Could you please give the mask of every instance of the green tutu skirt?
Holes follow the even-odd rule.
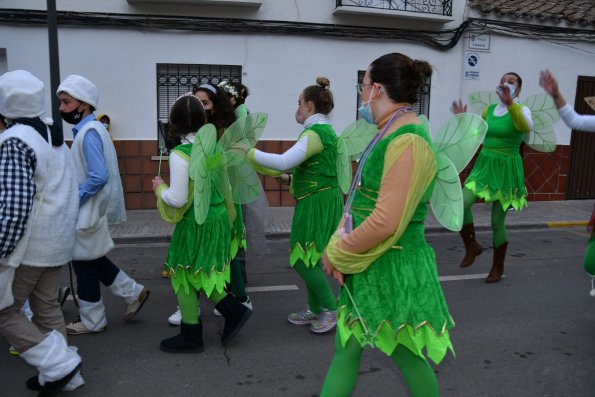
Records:
[[[523,207],[527,206],[527,191],[524,182],[524,174],[522,160],[517,149],[490,149],[484,148],[480,153],[473,168],[464,185],[468,189],[472,191],[476,196],[488,202],[500,201],[504,210],[511,206],[517,211],[521,211]]]
[[[203,290],[208,297],[215,290],[221,294],[230,279],[229,273],[231,230],[228,214],[223,204],[210,207],[206,220],[202,225],[198,225],[195,220],[193,206],[191,206],[180,222],[176,224],[171,240],[169,251],[165,265],[169,272],[175,293],[182,287],[187,294],[191,286],[197,290]]]
[[[355,337],[362,347],[370,345],[379,349],[387,355],[392,355],[396,347],[400,344],[422,358],[428,357],[437,364],[446,356],[447,349],[454,353],[448,330],[454,326],[438,278],[435,253],[425,240],[423,223],[416,222],[410,224],[398,244],[375,261],[364,271],[357,274],[346,276],[344,288],[340,290],[337,329],[344,347],[350,337]],[[351,300],[346,288],[348,288],[355,304]]]
[[[307,267],[314,267],[320,259],[330,239],[331,235],[335,232],[342,215],[343,201],[343,195],[338,187],[333,187],[313,193],[297,201],[294,211],[290,239],[290,263],[292,268],[298,260],[302,260]]]

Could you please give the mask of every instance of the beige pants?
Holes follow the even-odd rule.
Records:
[[[66,336],[64,319],[58,299],[59,281],[61,267],[34,267],[21,265],[16,270],[12,288],[14,303],[10,306],[0,311],[0,332],[17,351],[22,353],[42,342],[48,332],[56,330]],[[27,298],[33,313],[32,321],[29,321],[26,315],[19,312]]]

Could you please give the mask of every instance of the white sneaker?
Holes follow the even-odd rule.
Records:
[[[168,322],[170,325],[177,326],[181,325],[182,317],[181,312],[178,306],[176,311],[168,318]],[[200,308],[199,306],[198,315],[200,318]]]
[[[253,310],[253,306],[251,301],[249,297],[247,295],[246,297],[246,301],[242,302],[240,301],[244,306],[250,310]],[[214,307],[213,314],[214,315],[220,317],[222,317],[222,314],[215,308]]]
[[[181,322],[182,318],[180,308],[179,310],[179,306],[177,309],[167,320],[170,325],[177,326],[181,325]]]

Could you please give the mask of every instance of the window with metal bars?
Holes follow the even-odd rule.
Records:
[[[163,138],[167,132],[170,108],[175,100],[185,93],[192,91],[192,87],[202,84],[208,84],[217,85],[222,81],[237,82],[241,82],[242,68],[240,65],[185,64],[184,64],[156,64],[157,108],[158,138],[160,150],[164,155],[167,154]]]
[[[417,102],[412,106],[418,114],[424,114],[429,120],[430,118],[429,113],[430,101],[431,81],[431,77],[427,77],[426,80],[419,90],[417,98]],[[361,95],[356,91],[356,117],[359,118],[360,116],[358,110],[361,105]],[[365,70],[359,70],[357,78],[358,85],[362,83],[365,74]]]

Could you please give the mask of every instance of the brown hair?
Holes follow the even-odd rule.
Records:
[[[369,75],[372,82],[382,84],[389,98],[396,102],[405,102],[413,104],[417,102],[419,89],[424,82],[425,78],[431,76],[432,72],[432,67],[428,62],[419,60],[414,60],[403,54],[399,53],[391,53],[382,56],[373,61],[369,68]]]
[[[215,94],[207,88],[198,86],[193,88],[193,94],[199,91],[205,92],[213,103],[213,108],[207,114],[207,122],[212,123],[216,128],[218,132],[218,138],[220,138],[222,133],[232,124],[236,121],[236,116],[233,108],[230,103],[227,93],[220,87],[216,86],[212,86],[215,90],[217,94]]]
[[[333,95],[330,89],[330,81],[324,77],[317,77],[316,81],[316,85],[307,86],[303,91],[304,101],[312,101],[314,105],[316,112],[328,115],[334,107]]]
[[[165,141],[167,148],[171,149],[181,143],[181,138],[189,133],[196,132],[206,123],[206,116],[204,108],[200,102],[195,96],[187,95],[176,100],[170,109],[169,124],[167,134]]]

